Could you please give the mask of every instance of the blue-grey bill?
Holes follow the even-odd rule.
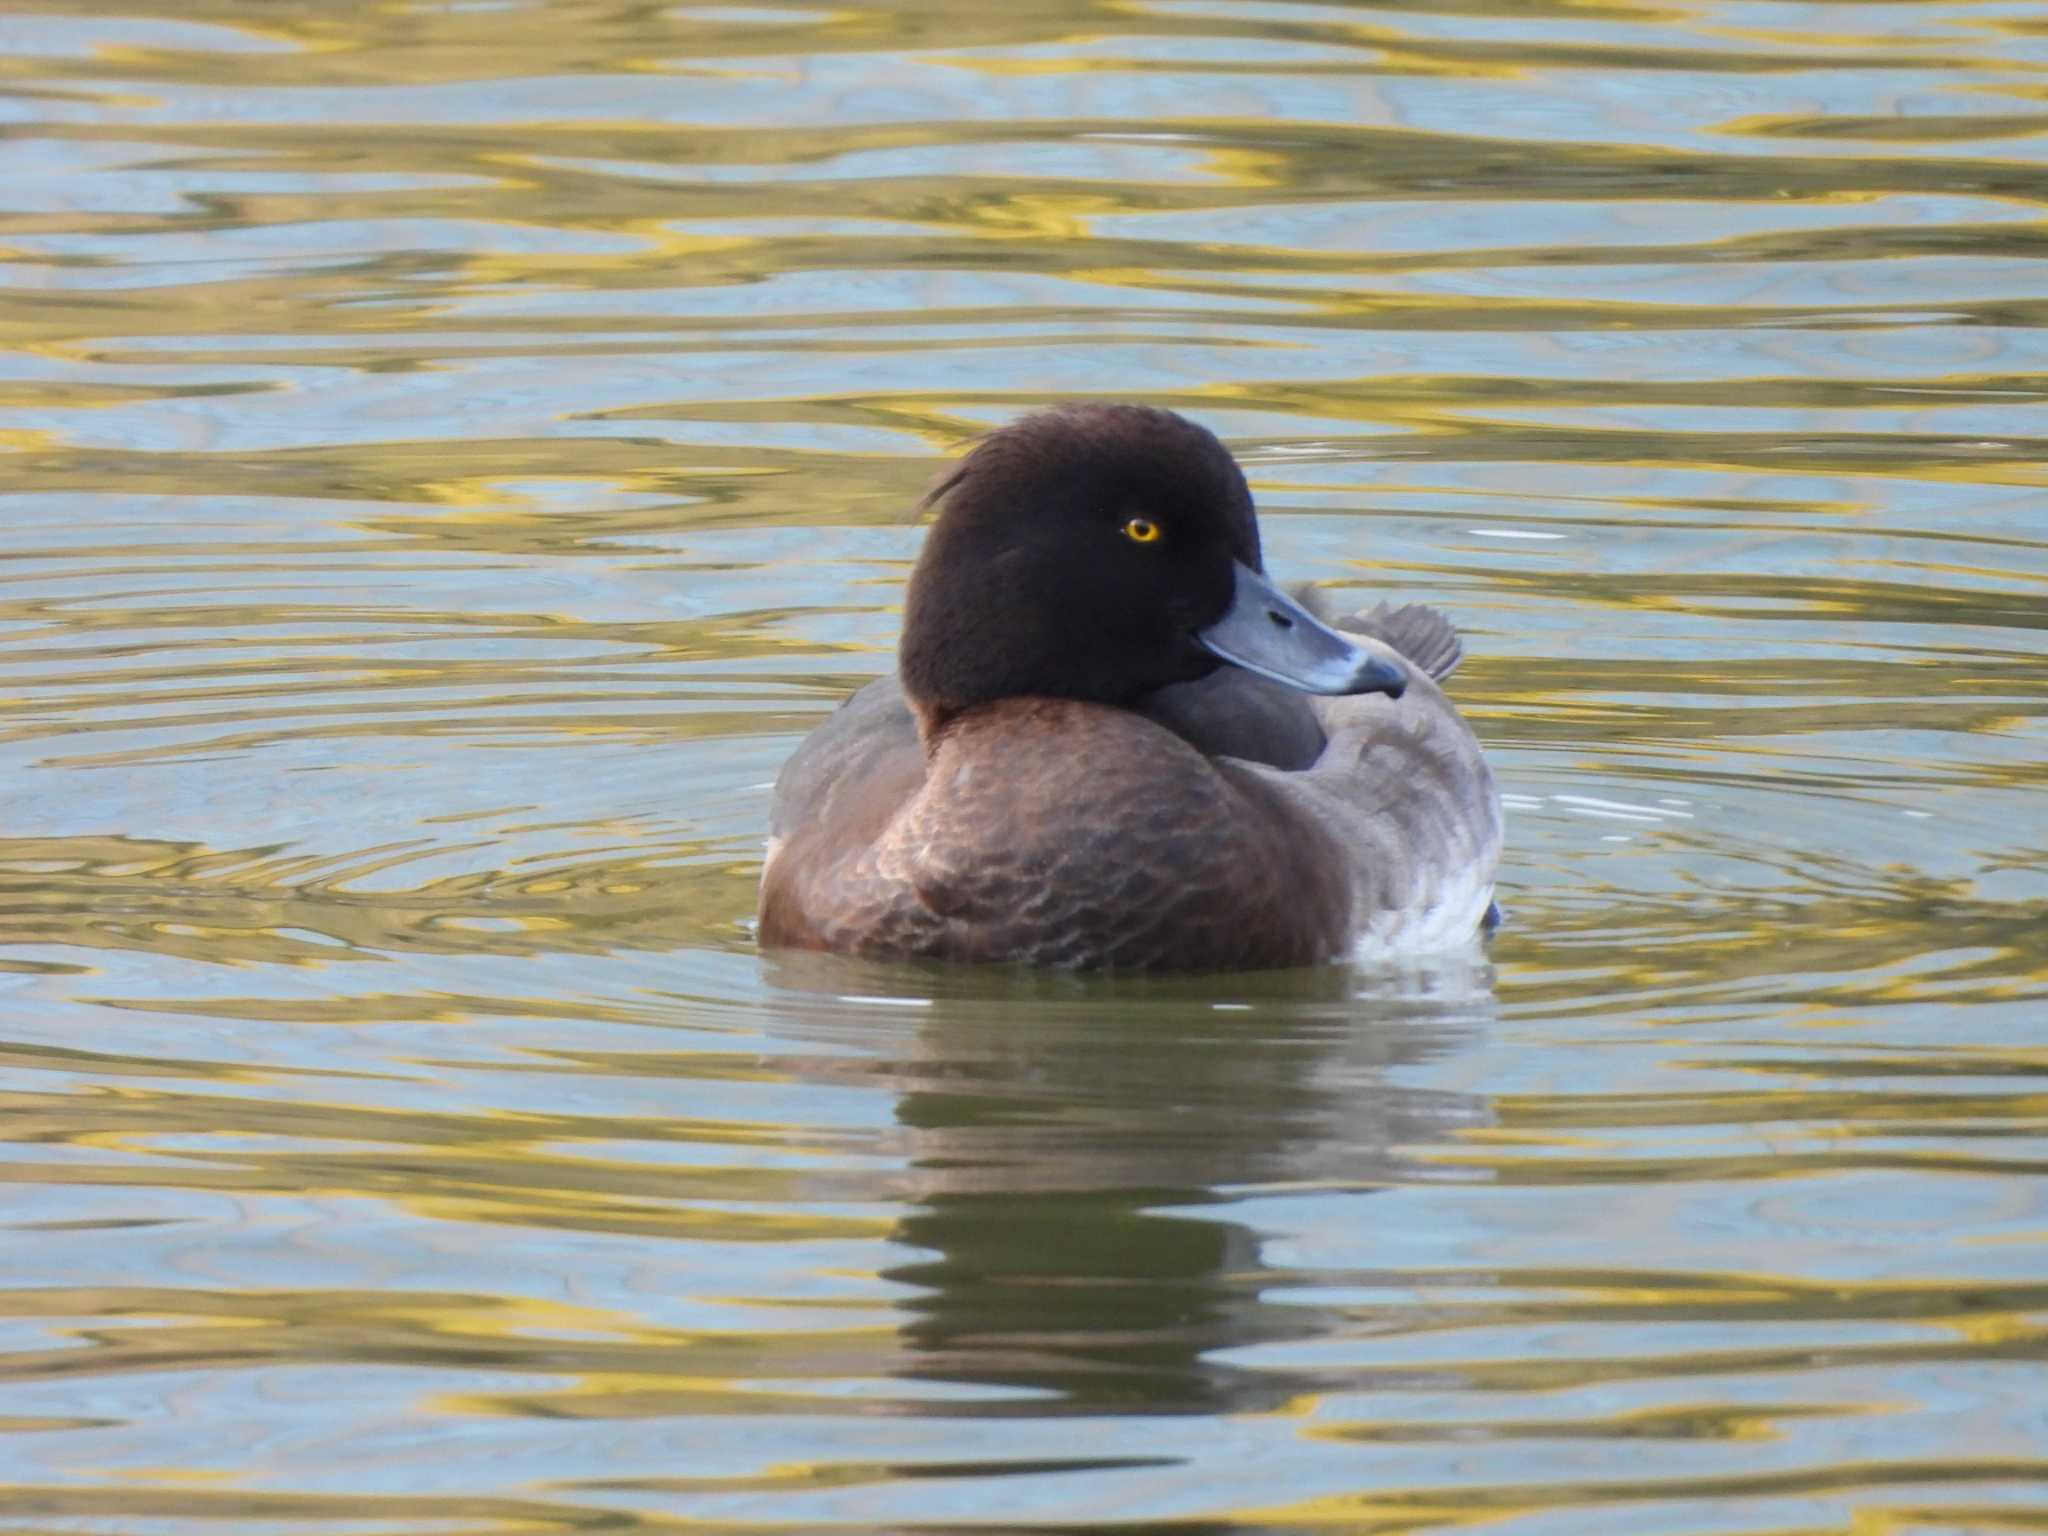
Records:
[[[1380,692],[1398,699],[1407,687],[1407,672],[1400,664],[1364,648],[1347,635],[1328,626],[1260,574],[1238,562],[1233,602],[1223,618],[1196,635],[1201,644],[1220,658],[1253,673],[1312,694],[1343,695]]]

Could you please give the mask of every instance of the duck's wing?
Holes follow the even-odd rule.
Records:
[[[786,761],[776,781],[770,816],[770,854],[797,829],[824,821],[835,799],[878,780],[915,782],[922,772],[922,752],[915,720],[894,674],[864,684],[813,730]]]
[[[1447,647],[1437,631],[1450,626],[1436,611],[1412,606],[1341,618],[1340,626],[1407,659],[1413,668],[1408,689],[1399,700],[1376,694],[1311,701],[1328,744],[1312,766],[1295,773],[1258,772],[1322,826],[1345,851],[1352,879],[1355,925],[1363,952],[1419,953],[1469,942],[1488,910],[1502,842],[1501,806],[1493,777],[1470,727],[1435,682],[1431,663],[1455,666],[1459,652],[1454,631]],[[1418,647],[1416,655],[1373,630],[1386,629]]]
[[[874,681],[853,694],[807,736],[783,767],[775,787],[761,885],[758,932],[764,944],[830,949],[851,947],[831,940],[832,924],[838,919],[828,899],[844,868],[872,846],[924,784],[925,760],[913,717],[893,676]]]

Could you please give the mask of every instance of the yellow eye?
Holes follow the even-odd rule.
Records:
[[[1146,544],[1156,542],[1162,535],[1162,528],[1155,522],[1145,517],[1133,517],[1122,525],[1121,532],[1135,543]]]

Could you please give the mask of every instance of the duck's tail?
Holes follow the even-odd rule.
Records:
[[[1451,676],[1464,657],[1462,642],[1450,619],[1440,610],[1424,604],[1393,605],[1383,601],[1372,609],[1347,613],[1339,611],[1333,593],[1304,583],[1291,593],[1323,621],[1341,629],[1370,636],[1390,646],[1438,683]]]

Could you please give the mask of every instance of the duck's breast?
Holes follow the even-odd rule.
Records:
[[[868,845],[829,861],[805,855],[793,834],[770,871],[779,910],[773,934],[764,899],[764,938],[856,953],[1085,967],[1240,969],[1309,964],[1340,956],[1349,942],[1351,902],[1346,860],[1325,835],[1242,764],[1212,762],[1164,729],[1130,712],[1069,701],[1022,698],[975,710],[949,727],[931,754],[922,783]]]

